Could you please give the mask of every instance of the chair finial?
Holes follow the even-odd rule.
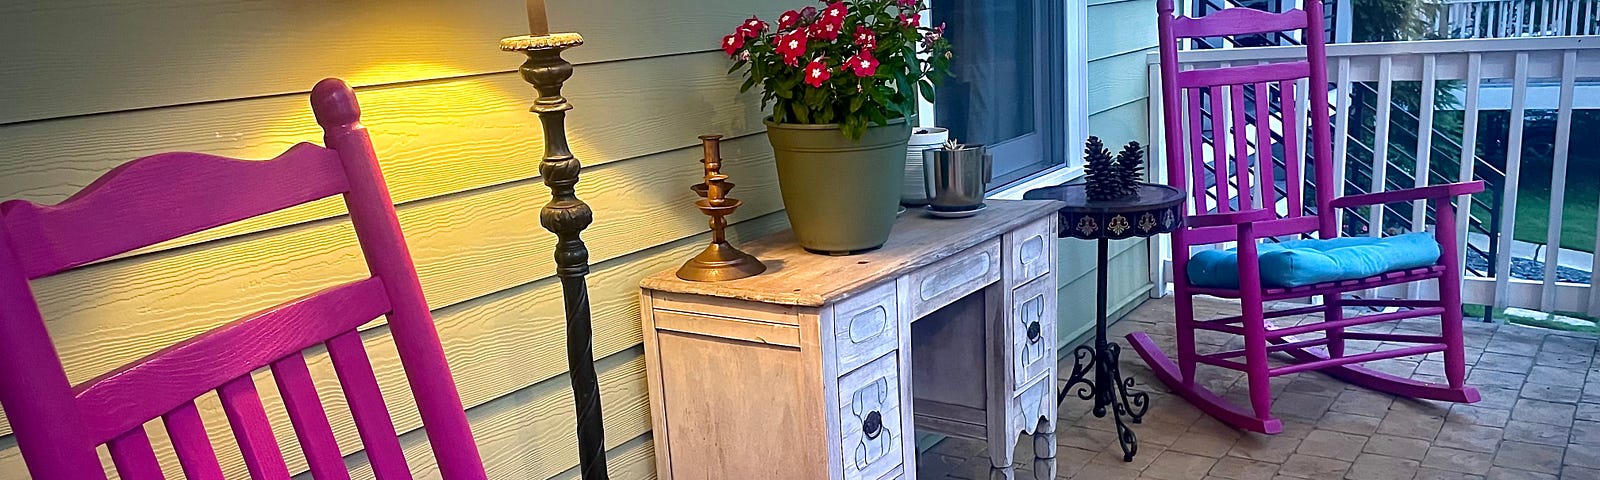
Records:
[[[357,123],[360,119],[360,108],[353,90],[344,82],[337,78],[328,78],[318,82],[312,90],[311,99],[314,114],[319,125],[328,130],[343,126]]]

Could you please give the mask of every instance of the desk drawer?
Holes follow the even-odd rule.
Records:
[[[1054,229],[1057,221],[1055,217],[1051,216],[1020,228],[1006,235],[1003,243],[1008,282],[1007,287],[1014,288],[1053,270],[1055,262],[1053,243],[1057,241]]]
[[[837,352],[838,372],[843,375],[854,370],[867,362],[895,349],[898,345],[899,315],[895,283],[890,281],[838,302],[832,309],[834,340]]]
[[[913,318],[919,318],[998,280],[1001,272],[1000,239],[995,238],[916,271],[910,275],[912,296],[911,301]]]
[[[879,480],[903,464],[903,436],[907,433],[902,423],[898,355],[891,353],[874,360],[839,379],[838,396],[843,474],[844,480]]]
[[[1010,312],[1015,380],[1014,387],[1020,388],[1048,373],[1055,359],[1056,329],[1057,308],[1054,275],[1046,275],[1015,289]]]

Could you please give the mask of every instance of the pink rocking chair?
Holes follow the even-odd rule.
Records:
[[[319,480],[350,478],[301,351],[316,345],[326,345],[376,478],[412,478],[357,327],[385,314],[443,479],[476,480],[486,476],[367,133],[360,123],[355,93],[337,78],[319,82],[310,96],[317,121],[324,128],[326,147],[302,143],[269,161],[247,162],[196,153],[162,153],[123,164],[63,203],[49,207],[19,200],[0,204],[0,401],[12,424],[22,456],[34,478],[56,480],[107,479],[96,446],[106,445],[118,475],[124,480],[163,479],[145,424],[160,418],[187,479],[221,479],[223,474],[194,400],[215,389],[252,479],[282,479],[290,476],[250,372],[270,367],[312,475]],[[70,384],[31,292],[29,281],[156,243],[334,195],[342,195],[372,276],[312,294],[217,328],[79,385]]]
[[[1207,413],[1235,427],[1263,433],[1281,433],[1283,423],[1271,415],[1270,377],[1317,369],[1348,382],[1392,394],[1453,402],[1477,402],[1479,392],[1466,385],[1458,250],[1453,199],[1484,190],[1480,181],[1334,198],[1343,183],[1334,178],[1329,121],[1327,68],[1321,0],[1306,0],[1304,10],[1271,13],[1244,8],[1225,9],[1202,18],[1174,17],[1173,0],[1158,0],[1165,152],[1170,186],[1189,189],[1195,213],[1173,237],[1177,364],[1145,333],[1130,334],[1128,340],[1165,384]],[[1441,253],[1437,264],[1357,279],[1283,288],[1263,286],[1257,254],[1258,239],[1316,232],[1321,239],[1337,238],[1337,210],[1431,199],[1436,210],[1436,237]],[[1302,61],[1179,71],[1177,44],[1182,39],[1282,32],[1302,29],[1308,58]],[[1215,288],[1194,286],[1186,274],[1191,247],[1237,241],[1239,287]],[[1425,383],[1360,367],[1364,362],[1443,351],[1447,384]],[[1315,183],[1315,215],[1305,215],[1300,170],[1303,156],[1292,133],[1303,125],[1295,113],[1295,88],[1298,79],[1309,79],[1311,157]],[[1251,409],[1240,408],[1194,380],[1198,363],[1245,372]],[[1439,300],[1341,299],[1344,292],[1429,280],[1438,282]],[[1434,315],[1442,317],[1441,336],[1347,332],[1348,327]],[[1286,163],[1285,212],[1279,213],[1272,161],[1271,109],[1275,99],[1283,118],[1281,146]],[[1240,299],[1241,316],[1202,320],[1194,318],[1193,297],[1199,295]],[[1196,352],[1195,330],[1222,332],[1244,337],[1242,350],[1203,354]],[[1210,121],[1215,187],[1207,186],[1202,92],[1207,92],[1213,116]],[[1346,355],[1347,340],[1369,340],[1413,344],[1398,349]],[[1265,313],[1263,302],[1320,295],[1323,304]],[[1279,327],[1268,319],[1321,312],[1321,322]],[[1400,311],[1345,317],[1344,306],[1401,307]],[[1248,137],[1246,90],[1254,95],[1255,138]],[[1287,353],[1289,363],[1280,367],[1268,364],[1269,353]],[[1249,142],[1254,141],[1261,161],[1252,167]],[[1324,331],[1322,338],[1296,339],[1295,335]],[[1229,102],[1232,118],[1223,118],[1221,102]],[[1231,123],[1232,155],[1225,145]],[[1214,213],[1206,200],[1213,195],[1217,200]],[[1237,206],[1230,201],[1230,186],[1236,190]]]

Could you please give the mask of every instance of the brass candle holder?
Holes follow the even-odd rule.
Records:
[[[711,244],[684,264],[676,273],[679,278],[691,281],[724,281],[750,277],[765,272],[766,266],[755,257],[739,250],[727,242],[725,234],[727,223],[725,217],[732,214],[741,204],[740,200],[726,197],[735,184],[727,181],[728,177],[720,172],[721,162],[719,146],[721,135],[709,135],[698,137],[703,141],[705,181],[690,188],[702,198],[695,205],[705,214],[711,217],[710,226],[713,235]]]

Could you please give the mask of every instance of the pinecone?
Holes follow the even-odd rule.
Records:
[[[1117,182],[1123,195],[1137,195],[1143,178],[1144,160],[1144,151],[1139,143],[1130,141],[1116,156],[1116,162]]]
[[[1112,200],[1120,197],[1122,192],[1118,179],[1117,166],[1114,159],[1098,137],[1089,136],[1085,146],[1085,162],[1086,189],[1089,200],[1094,201]]]

